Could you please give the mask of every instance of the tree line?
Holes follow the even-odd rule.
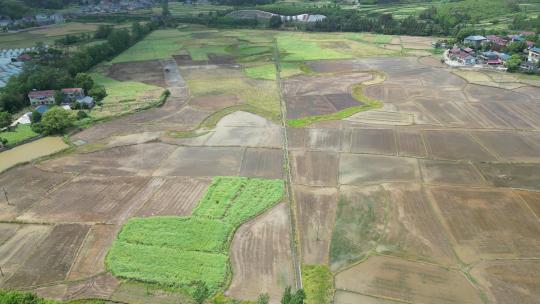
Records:
[[[85,72],[102,61],[111,59],[125,50],[143,38],[160,25],[156,21],[144,24],[133,22],[131,29],[116,29],[108,25],[100,25],[93,38],[98,39],[106,38],[105,42],[85,47],[75,52],[71,52],[57,48],[46,48],[39,45],[35,52],[30,54],[33,59],[25,63],[22,72],[17,76],[12,77],[0,92],[0,111],[5,111],[13,113],[29,105],[29,101],[27,97],[28,92],[34,90],[58,90],[75,85],[75,78],[77,74]]]

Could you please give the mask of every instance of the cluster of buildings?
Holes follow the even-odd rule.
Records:
[[[147,9],[152,8],[156,3],[152,0],[133,0],[129,1],[127,0],[115,1],[107,0],[103,0],[96,4],[90,4],[82,6],[80,10],[80,14],[91,15],[118,13],[127,12],[142,9]]]
[[[60,13],[48,14],[40,13],[40,14],[25,16],[20,19],[13,20],[7,16],[0,16],[0,30],[6,31],[12,29],[24,28],[36,26],[41,26],[53,24],[63,23],[65,20],[64,15]]]
[[[86,95],[82,88],[65,88],[60,90],[62,97],[61,104],[65,105],[69,105],[75,102],[88,108],[92,108],[94,105],[94,101],[92,97]],[[46,109],[50,106],[56,104],[55,97],[55,90],[47,90],[39,91],[35,90],[28,93],[28,97],[30,101],[31,106],[42,109]],[[48,106],[46,107],[40,107],[42,106]]]
[[[464,39],[462,46],[455,46],[448,50],[447,56],[450,60],[458,63],[461,65],[477,65],[502,66],[511,56],[503,52],[511,42],[523,42],[526,47],[523,51],[522,57],[526,58],[521,65],[521,70],[534,71],[538,70],[538,63],[540,60],[540,48],[536,47],[534,42],[526,40],[524,37],[535,33],[522,33],[519,35],[512,35],[504,36],[490,35],[486,36],[476,35],[469,36]],[[485,48],[486,51],[477,51]]]
[[[284,15],[280,15],[264,11],[258,10],[239,10],[231,12],[227,15],[234,18],[254,19],[252,18],[269,19],[274,16],[279,16],[283,22],[291,21],[304,22],[310,23],[324,20],[327,16],[316,14],[303,14],[291,16]]]
[[[36,48],[23,48],[19,49],[4,49],[0,50],[0,88],[5,87],[8,81],[11,77],[16,76],[21,73],[23,64],[26,61],[30,60],[31,58],[27,53],[34,51]]]

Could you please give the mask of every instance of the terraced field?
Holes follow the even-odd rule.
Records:
[[[306,287],[308,303],[536,303],[540,295],[539,265],[540,233],[540,82],[497,75],[468,73],[439,66],[435,57],[393,50],[387,46],[405,44],[420,51],[430,42],[428,38],[380,36],[365,34],[308,34],[247,30],[230,31],[199,28],[157,31],[98,72],[119,90],[127,82],[172,91],[165,105],[98,124],[70,136],[79,145],[73,152],[15,167],[0,174],[0,185],[6,189],[10,204],[0,198],[0,265],[5,275],[0,278],[0,287],[32,290],[46,297],[65,300],[94,298],[127,303],[192,303],[188,291],[208,272],[207,283],[218,296],[254,301],[261,293],[269,293],[271,303],[279,303],[284,286]],[[212,183],[221,175],[236,180],[273,180],[285,185],[285,196],[255,211],[237,188],[245,182],[221,188]],[[251,196],[266,197],[263,187],[253,186]],[[146,261],[158,260],[162,277]],[[378,107],[358,109],[359,104],[374,101]],[[202,239],[192,239],[193,231],[208,231]],[[306,48],[300,48],[293,41],[306,42]],[[132,98],[118,90],[117,98]],[[177,259],[158,258],[181,253]]]

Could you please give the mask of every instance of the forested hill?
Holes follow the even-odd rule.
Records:
[[[0,0],[0,16],[7,16],[11,18],[16,19],[20,18],[29,13],[34,9],[61,9],[70,4],[78,4],[80,0]]]

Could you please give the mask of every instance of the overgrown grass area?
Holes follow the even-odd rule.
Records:
[[[13,129],[9,131],[6,131],[0,132],[0,138],[6,139],[7,141],[7,145],[10,146],[14,145],[25,140],[33,138],[38,136],[39,134],[35,133],[31,128],[32,127],[28,124],[24,125],[19,124],[18,126]]]
[[[326,265],[302,265],[302,280],[303,286],[306,296],[305,304],[329,304],[332,302],[333,294],[333,276],[328,266]]]
[[[276,69],[274,64],[264,64],[264,65],[249,67],[245,68],[245,72],[246,76],[251,77],[249,78],[268,80],[275,80],[276,78]]]
[[[4,290],[0,289],[0,303],[5,304],[63,304],[105,304],[105,301],[101,300],[91,299],[66,301],[68,302],[45,299],[38,296],[33,293],[11,290]]]
[[[156,217],[131,219],[125,224],[107,256],[106,263],[108,268],[115,276],[189,291],[195,281],[204,281],[213,294],[222,289],[230,272],[228,250],[234,232],[241,224],[258,215],[279,202],[284,194],[284,184],[282,180],[274,180],[239,177],[215,177],[212,183],[190,217]]]
[[[318,42],[313,40],[319,37],[315,34],[295,33],[282,33],[277,36],[277,41],[283,61],[301,61],[312,60],[335,59],[346,59],[351,58],[354,56],[329,48],[324,48],[319,45]]]
[[[178,54],[183,46],[183,42],[190,37],[190,33],[184,32],[174,29],[169,29],[165,30],[156,30],[150,34],[141,41],[134,45],[112,60],[113,63],[162,59],[166,59]]]

